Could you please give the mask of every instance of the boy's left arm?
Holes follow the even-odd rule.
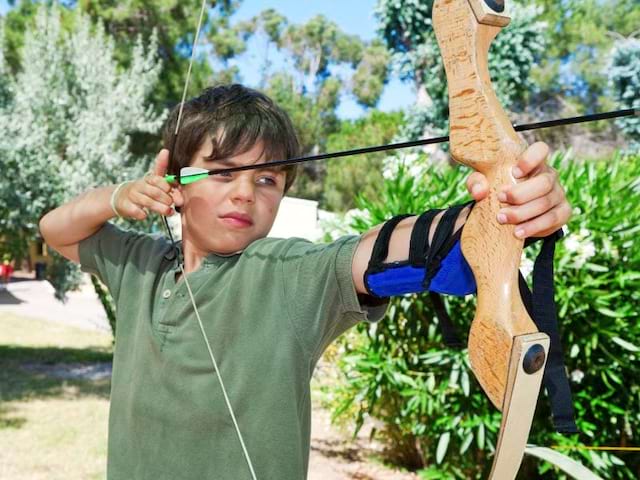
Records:
[[[571,207],[566,198],[564,190],[559,183],[557,172],[546,164],[550,148],[545,144],[540,142],[532,145],[525,151],[513,171],[513,176],[522,182],[512,185],[505,185],[499,195],[499,201],[508,205],[501,210],[497,219],[499,223],[516,225],[515,234],[520,238],[548,236],[565,225],[571,216]],[[364,282],[364,275],[369,263],[377,236],[382,225],[364,233],[355,253],[352,265],[352,276],[358,294],[368,294]],[[404,261],[409,257],[410,239],[417,217],[409,217],[398,224],[391,237],[386,263]],[[467,188],[476,201],[484,199],[489,192],[487,179],[481,173],[475,172],[467,180]],[[470,210],[468,206],[461,211],[455,225],[454,232],[463,227]],[[430,242],[438,223],[445,212],[441,212],[434,220],[429,231]]]

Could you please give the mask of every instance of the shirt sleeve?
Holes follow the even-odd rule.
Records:
[[[95,275],[107,286],[115,302],[118,302],[123,279],[128,271],[143,272],[148,269],[148,260],[155,250],[154,246],[159,247],[158,240],[151,236],[143,233],[124,230],[110,223],[105,223],[97,232],[79,243],[79,256],[82,271]]]
[[[343,332],[363,320],[373,322],[380,320],[385,314],[387,304],[376,306],[365,306],[360,304],[352,276],[352,266],[353,256],[361,237],[357,236],[345,236],[330,244],[316,244],[300,239],[293,239],[282,262],[282,271],[284,290],[284,296],[290,317],[311,357],[317,360],[328,345]]]

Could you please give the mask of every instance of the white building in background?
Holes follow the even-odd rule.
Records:
[[[312,241],[317,241],[321,239],[323,233],[319,224],[319,215],[318,202],[304,199],[289,197],[284,197],[282,201],[272,229],[268,235],[269,237],[282,238],[297,237],[306,239]]]
[[[323,232],[320,224],[320,220],[326,220],[334,216],[334,214],[319,209],[317,201],[288,197],[284,197],[282,201],[274,224],[268,236],[278,238],[298,237],[313,241],[318,241],[322,238]],[[181,239],[180,218],[179,213],[170,217],[167,217],[175,238]]]

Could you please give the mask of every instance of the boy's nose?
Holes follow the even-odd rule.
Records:
[[[255,202],[255,188],[253,182],[245,179],[238,179],[233,183],[232,190],[232,196],[233,200],[241,201],[251,203]]]

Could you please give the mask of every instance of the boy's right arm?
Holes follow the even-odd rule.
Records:
[[[76,263],[80,263],[79,252],[79,243],[92,235],[101,228],[103,224],[115,216],[110,204],[110,198],[117,186],[108,186],[89,190],[67,203],[47,213],[39,222],[40,232],[47,245],[68,259]]]
[[[116,215],[111,206],[111,197],[117,186],[107,186],[92,189],[46,214],[39,222],[40,232],[46,244],[71,261],[80,263],[79,252],[80,242],[96,233],[105,223]],[[164,215],[171,215],[173,200],[170,194],[172,188],[163,178],[166,172],[168,163],[168,150],[162,150],[157,158],[153,174],[126,184],[119,190],[115,203],[116,208],[121,217],[143,220],[147,215],[145,209]]]

